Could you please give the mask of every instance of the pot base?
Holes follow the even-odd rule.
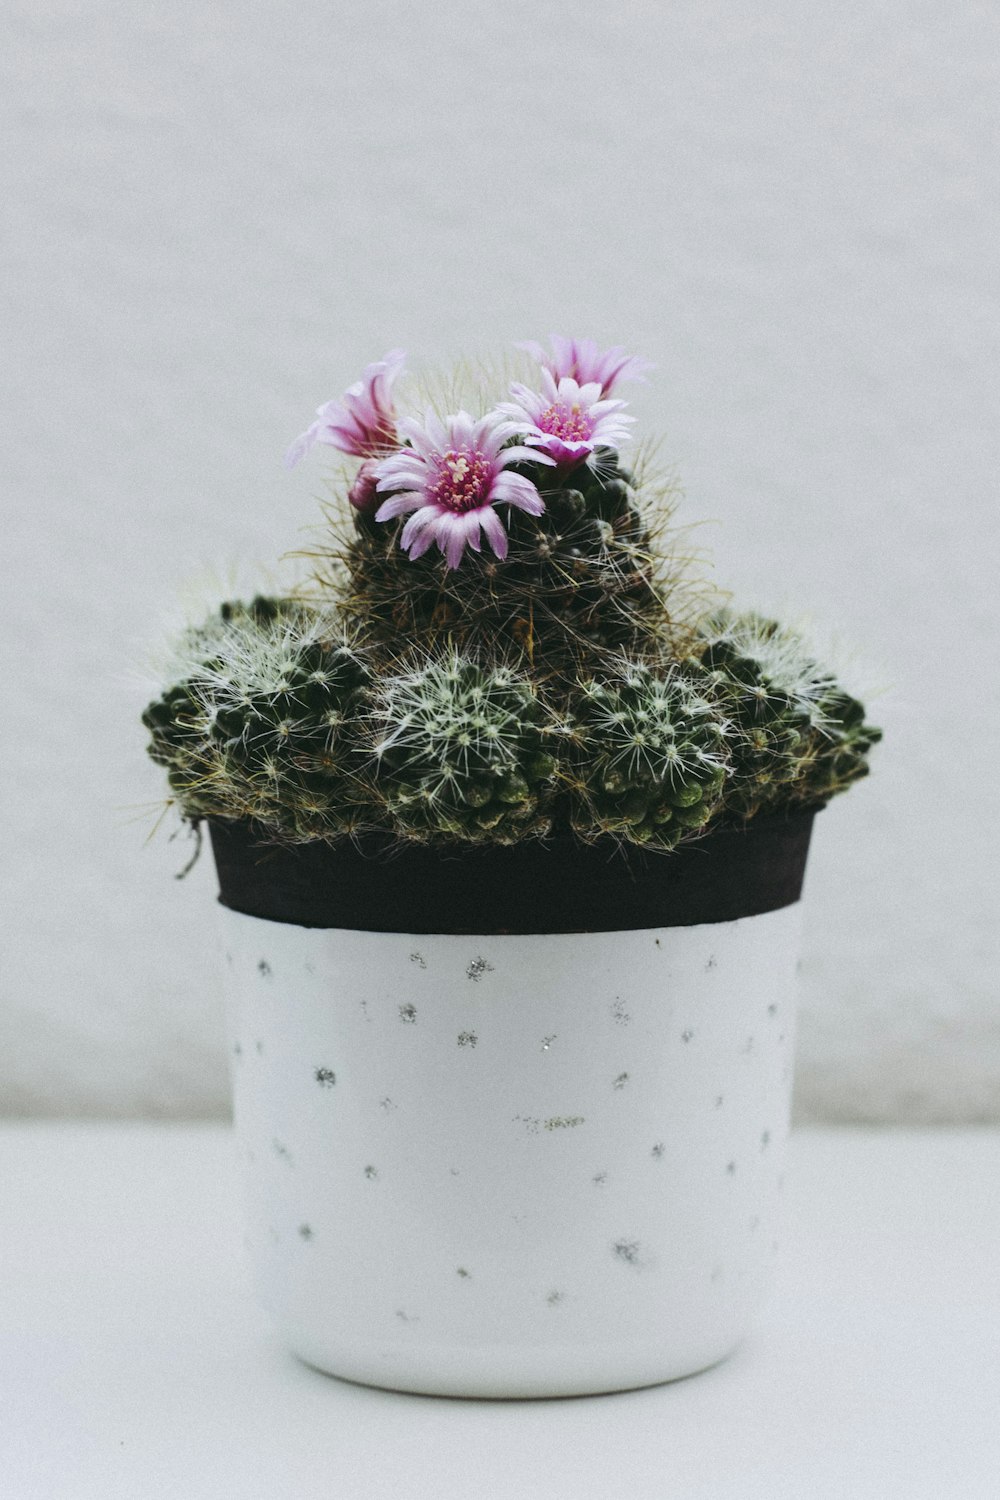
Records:
[[[314,1350],[308,1337],[288,1344],[291,1354],[319,1373],[355,1384],[402,1393],[461,1399],[510,1400],[558,1399],[600,1395],[647,1388],[701,1374],[730,1358],[744,1341],[727,1340],[722,1349],[691,1351],[688,1357],[665,1360],[662,1344],[650,1342],[627,1349],[575,1351],[571,1370],[564,1352],[526,1361],[523,1349],[502,1347],[486,1350],[443,1351],[440,1358],[432,1363],[424,1350],[412,1367],[406,1351],[385,1351],[381,1360],[366,1347],[345,1348],[332,1356],[329,1350]]]

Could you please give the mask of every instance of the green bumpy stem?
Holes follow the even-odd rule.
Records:
[[[728,751],[726,722],[689,676],[675,666],[660,674],[651,669],[622,667],[620,674],[586,682],[572,706],[576,767],[572,825],[582,838],[609,834],[655,848],[669,849],[704,828],[719,808],[727,776]]]
[[[186,818],[250,819],[278,837],[294,841],[335,837],[354,828],[362,813],[354,773],[355,750],[350,734],[356,702],[369,674],[357,655],[322,613],[288,601],[257,599],[250,604],[228,603],[185,642],[192,658],[188,674],[147,707],[142,719],[151,734],[150,756],[165,769],[172,792]]]
[[[369,696],[369,718],[377,770],[374,785],[391,826],[402,836],[419,840],[447,838],[471,842],[511,843],[529,835],[547,833],[557,762],[550,748],[556,726],[527,677],[509,668],[486,666],[455,653],[431,659],[412,671],[385,676],[372,686]]]

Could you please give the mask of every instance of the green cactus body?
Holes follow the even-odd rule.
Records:
[[[726,612],[713,616],[704,627],[704,647],[693,667],[703,675],[706,691],[735,726],[732,776],[726,799],[726,817],[739,820],[779,807],[820,806],[868,772],[867,754],[882,732],[864,722],[864,706],[839,687],[833,674],[814,660],[798,634],[758,615]]]
[[[358,789],[354,783],[355,753],[347,729],[367,673],[357,653],[346,643],[341,625],[322,612],[292,602],[257,599],[251,605],[225,604],[214,619],[188,634],[181,646],[188,659],[180,680],[149,706],[142,718],[151,735],[150,755],[166,769],[172,793],[187,817],[247,818],[288,840],[298,841],[335,836],[354,827],[360,815]]]
[[[817,725],[809,738],[802,762],[800,777],[791,790],[799,805],[822,805],[870,773],[869,752],[882,738],[882,730],[865,722],[865,705],[832,683],[819,700]]]
[[[485,666],[454,651],[410,671],[383,676],[370,691],[370,719],[377,770],[375,788],[393,828],[402,835],[417,839],[453,838],[467,841],[505,843],[549,830],[548,808],[557,765],[552,751],[554,724],[529,680],[507,666]]]
[[[342,555],[350,582],[343,596],[344,609],[364,638],[392,648],[402,639],[431,653],[446,639],[471,654],[489,656],[497,640],[521,650],[539,670],[571,680],[598,668],[612,650],[647,653],[652,645],[664,646],[676,631],[684,591],[677,588],[669,611],[660,582],[658,553],[631,474],[606,456],[597,471],[583,464],[560,484],[535,471],[545,503],[545,514],[535,517],[510,508],[504,519],[509,535],[508,557],[502,562],[486,552],[466,555],[460,568],[447,572],[434,551],[413,560],[400,549],[396,530],[359,513],[355,517],[356,534]]]
[[[649,669],[623,667],[617,676],[587,682],[573,704],[577,773],[572,826],[585,838],[605,833],[653,847],[670,848],[704,828],[720,805],[726,779],[728,728],[725,720],[692,679],[675,666],[661,675]]]
[[[667,850],[713,825],[739,825],[756,814],[819,806],[863,776],[880,732],[865,721],[865,710],[810,653],[798,633],[754,613],[712,613],[683,533],[673,532],[674,486],[642,456],[627,470],[611,444],[627,441],[629,418],[598,410],[611,385],[578,385],[574,411],[533,406],[532,385],[510,384],[516,403],[501,403],[504,381],[472,372],[474,419],[453,385],[430,399],[431,415],[399,422],[385,403],[390,382],[382,361],[349,393],[359,429],[345,445],[333,426],[317,439],[315,423],[292,448],[298,456],[316,440],[365,461],[341,476],[342,503],[326,512],[330,528],[314,551],[313,602],[258,598],[251,604],[227,604],[184,639],[162,695],[145,710],[152,758],[165,769],[174,801],[187,818],[249,819],[278,840],[334,839],[369,827],[404,839],[502,844],[551,832]],[[615,360],[589,353],[614,381]]]

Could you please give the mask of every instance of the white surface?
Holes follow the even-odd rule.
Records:
[[[294,1352],[332,1373],[401,1390],[456,1396],[563,1396],[630,1388],[692,1373],[717,1362],[745,1336],[772,1277],[789,1116],[801,910],[797,905],[736,921],[630,932],[474,937],[303,929],[219,909],[232,1018],[236,1125],[246,1160],[250,1242],[263,1299]]]
[[[240,1259],[234,1142],[220,1127],[35,1125],[0,1129],[0,1335],[0,1493],[13,1500],[262,1500],[299,1494],[346,1500],[666,1500],[995,1500],[1000,1462],[1000,1296],[996,1273],[1000,1134],[984,1131],[885,1133],[812,1129],[793,1134],[788,1223],[774,1304],[759,1332],[727,1363],[688,1381],[621,1395],[537,1403],[466,1402],[386,1393],[342,1383],[306,1368],[282,1350],[251,1303]]]
[[[206,866],[185,889],[170,880],[186,856],[176,845],[141,846],[163,781],[144,761],[140,692],[122,678],[187,578],[240,557],[271,563],[317,518],[323,463],[285,475],[280,456],[314,411],[391,345],[431,363],[555,330],[625,343],[658,363],[652,385],[630,391],[644,429],[659,432],[687,490],[684,519],[718,521],[695,535],[718,552],[718,577],[746,601],[802,608],[867,651],[887,733],[875,776],[820,820],[809,881],[799,1101],[803,1111],[878,1117],[997,1117],[1000,1090],[995,903],[998,702],[997,475],[1000,9],[981,0],[847,0],[841,4],[529,0],[331,5],[316,0],[126,6],[107,0],[7,0],[2,25],[5,389],[0,444],[6,508],[0,635],[4,643],[3,908],[11,926],[0,1091],[7,1110],[178,1114],[224,1110],[226,1087]]]

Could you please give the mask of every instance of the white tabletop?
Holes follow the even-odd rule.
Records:
[[[470,1402],[386,1393],[341,1382],[305,1368],[279,1346],[252,1302],[243,1265],[234,1149],[224,1126],[8,1124],[0,1128],[0,1495],[11,1500],[423,1500],[828,1500],[998,1500],[1000,1490],[1000,1131],[809,1129],[794,1134],[786,1236],[775,1297],[756,1335],[726,1364],[689,1380],[633,1393],[562,1401]]]

